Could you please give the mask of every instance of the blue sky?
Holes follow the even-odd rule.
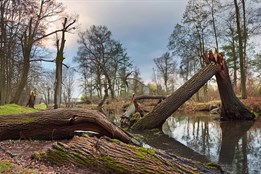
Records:
[[[152,76],[152,68],[156,66],[154,65],[153,58],[161,56],[164,52],[168,51],[167,46],[169,37],[174,27],[181,19],[187,3],[187,0],[57,0],[58,2],[62,2],[67,7],[66,12],[79,14],[80,31],[84,31],[92,25],[106,25],[113,34],[113,38],[121,42],[126,49],[128,54],[133,61],[134,66],[137,66],[140,70],[142,78],[145,82],[149,82]],[[64,62],[68,64],[73,64],[72,59],[76,55],[78,46],[77,43],[78,34],[68,35],[67,38],[65,53],[66,58]]]

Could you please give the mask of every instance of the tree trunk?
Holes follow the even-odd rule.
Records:
[[[105,116],[97,111],[82,109],[76,108],[78,109],[63,109],[49,110],[40,112],[15,115],[0,115],[0,140],[15,139],[33,138],[34,139],[54,139],[71,138],[73,135],[75,130],[94,131],[112,138],[116,138],[124,142],[128,143],[132,140],[127,134],[107,120]]]
[[[30,62],[31,50],[32,46],[30,43],[29,45],[24,51],[24,55],[22,56],[24,56],[23,60],[24,58],[23,65],[23,69],[20,81],[17,89],[16,90],[14,97],[11,103],[15,103],[18,104],[21,98],[22,92],[24,89],[27,83],[28,77],[30,66]]]
[[[233,71],[233,76],[234,80],[233,78],[234,91],[237,92],[237,60],[236,49],[236,45],[234,35],[234,31],[232,34],[232,46],[233,62],[233,67],[234,73]]]
[[[218,72],[216,75],[217,82],[219,90],[220,97],[222,102],[221,113],[221,120],[253,120],[254,118],[254,114],[252,114],[236,96],[233,90],[233,86],[232,86],[226,62],[225,63],[224,61],[223,70]]]
[[[154,110],[153,111],[146,115],[131,127],[134,130],[142,129],[146,129],[160,127],[171,114],[172,114],[186,101],[196,92],[214,75],[218,72],[218,68],[214,65],[210,64],[209,65],[205,67],[202,69],[183,85],[171,95],[162,102],[156,106]]]
[[[242,32],[241,28],[240,19],[240,13],[239,8],[237,2],[237,0],[234,0],[235,11],[236,15],[237,31],[238,36],[239,48],[240,65],[241,84],[241,94],[243,99],[245,99],[247,98],[246,89],[246,76],[244,60],[243,45],[243,41],[241,33]]]
[[[56,59],[56,78],[55,85],[54,102],[54,108],[56,109],[60,107],[61,101],[62,85],[62,66],[63,56],[63,52],[62,54],[58,53]]]
[[[59,108],[61,103],[62,87],[62,65],[64,58],[63,53],[64,55],[64,49],[66,40],[65,39],[65,35],[67,22],[67,18],[64,19],[62,34],[61,43],[61,45],[59,45],[59,40],[57,37],[56,45],[57,49],[56,64],[56,81],[55,86],[54,103],[54,107],[55,109]]]
[[[120,142],[120,141],[111,139],[104,137],[98,139],[94,137],[83,136],[85,137],[74,137],[68,144],[60,143],[55,144],[43,154],[40,155],[40,159],[47,160],[59,165],[66,165],[71,163],[82,168],[94,168],[98,172],[106,174],[114,173],[115,174],[127,174],[131,173],[136,174],[141,174],[145,173],[150,174],[167,173],[165,174],[185,173],[189,174],[196,173],[223,173],[218,165],[214,165],[214,169],[210,165],[198,163],[188,159],[165,153],[166,152],[154,149],[138,147]]]

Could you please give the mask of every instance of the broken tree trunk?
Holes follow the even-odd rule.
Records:
[[[77,108],[64,109],[50,110],[39,112],[22,114],[14,115],[0,115],[0,140],[15,139],[25,139],[29,138],[38,139],[53,139],[72,138],[75,130],[90,131],[94,131],[112,138],[116,138],[128,144],[131,140],[131,137],[124,132],[109,121],[104,115],[97,111]]]
[[[246,107],[236,96],[233,89],[229,74],[227,65],[225,61],[223,63],[223,69],[216,74],[216,77],[220,96],[222,104],[220,118],[222,120],[252,120],[255,118],[254,114],[249,111]]]
[[[184,84],[171,95],[164,100],[155,107],[154,110],[146,115],[132,126],[131,129],[134,130],[148,129],[153,128],[160,127],[171,114],[172,114],[186,101],[196,92],[214,75],[218,72],[218,68],[214,65],[210,64],[209,65],[203,68]]]
[[[138,147],[120,142],[120,141],[111,139],[104,137],[98,139],[95,137],[91,138],[87,136],[82,137],[74,137],[68,144],[60,143],[55,144],[39,157],[45,160],[50,161],[58,165],[74,164],[82,168],[90,168],[98,170],[98,172],[103,173],[127,174],[131,173],[136,174],[141,174],[145,173],[149,174],[164,173],[172,174],[177,173],[222,173],[222,171],[218,165],[204,164],[170,154],[168,154],[163,151],[147,148]]]

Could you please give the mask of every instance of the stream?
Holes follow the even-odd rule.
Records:
[[[223,122],[217,121],[216,116],[210,115],[206,112],[199,113],[194,113],[190,115],[186,114],[175,114],[175,116],[169,117],[164,124],[161,132],[159,129],[147,130],[140,133],[145,147],[153,147],[165,150],[165,151],[172,152],[183,157],[189,158],[203,162],[209,161],[209,160],[220,164],[224,171],[235,174],[261,174],[261,118],[255,121],[243,121]]]

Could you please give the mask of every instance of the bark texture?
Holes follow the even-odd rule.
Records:
[[[131,129],[135,130],[148,129],[159,127],[163,124],[168,117],[172,114],[186,101],[204,85],[210,78],[218,72],[218,68],[215,65],[209,64],[197,73],[177,90],[171,95],[157,105],[153,111],[146,115],[132,126]]]
[[[15,139],[25,139],[29,138],[38,139],[58,139],[69,138],[73,137],[75,130],[94,131],[112,138],[116,138],[128,144],[132,138],[123,131],[111,123],[104,115],[97,111],[77,108],[78,109],[65,109],[49,110],[40,112],[30,113],[15,115],[4,115],[0,116],[0,140]]]
[[[219,90],[220,97],[222,102],[221,113],[221,120],[252,120],[255,118],[254,114],[249,111],[246,107],[236,96],[233,89],[230,78],[227,65],[225,61],[223,65],[223,70],[219,71],[216,75],[217,82]]]
[[[131,173],[136,174],[142,174],[146,173],[148,174],[169,173],[167,174],[182,173],[220,173],[222,172],[219,166],[210,166],[210,164],[206,165],[184,158],[180,157],[157,150],[138,147],[120,142],[120,141],[103,137],[99,139],[95,137],[91,138],[87,136],[82,137],[74,137],[68,144],[58,143],[54,145],[42,155],[46,161],[46,159],[60,165],[65,165],[72,162],[73,164],[83,168],[96,168],[100,173],[127,174]]]

